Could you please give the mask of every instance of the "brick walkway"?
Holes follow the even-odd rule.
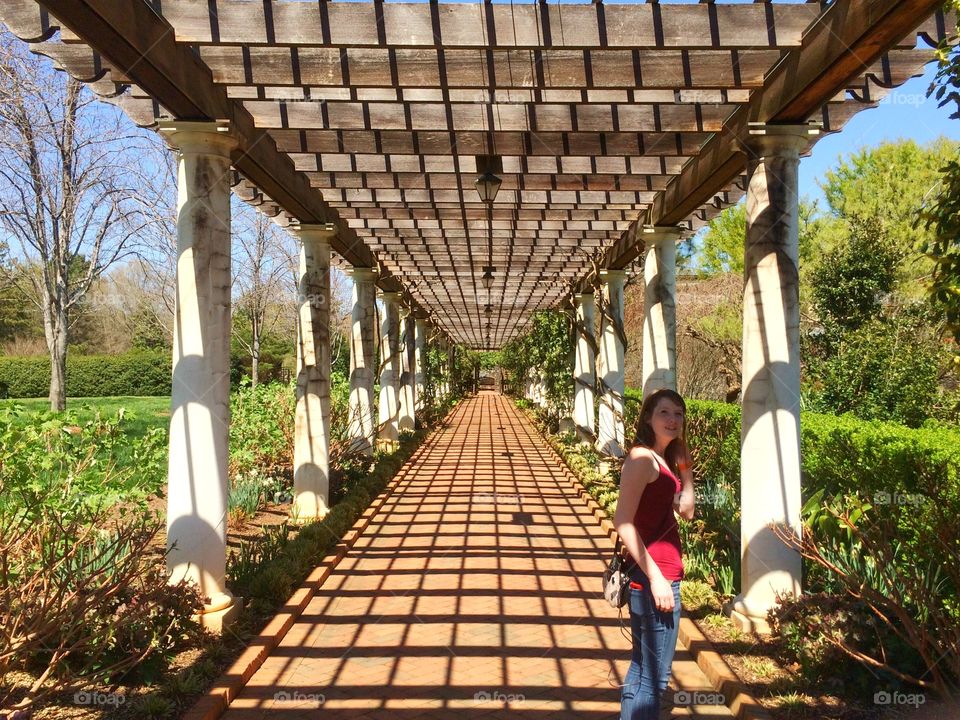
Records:
[[[583,503],[570,489],[552,452],[522,414],[507,399],[492,393],[485,393],[458,406],[447,429],[435,435],[415,470],[406,476],[273,653],[265,661],[224,716],[230,720],[317,718],[562,718],[607,719],[619,716],[619,689],[629,661],[629,645],[616,614],[598,593],[598,576],[611,544]],[[706,680],[680,647],[674,669],[679,683],[687,689],[706,689]],[[713,709],[712,717],[729,716],[722,707]],[[689,714],[684,707],[664,717]]]

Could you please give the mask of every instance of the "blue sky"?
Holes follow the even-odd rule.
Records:
[[[800,167],[799,193],[813,199],[822,199],[823,195],[817,182],[830,169],[836,166],[840,159],[864,147],[875,146],[885,141],[911,139],[921,144],[925,144],[943,136],[960,141],[960,120],[949,120],[952,105],[938,109],[936,99],[926,99],[926,92],[935,74],[937,64],[929,63],[923,76],[912,79],[891,93],[876,108],[863,110],[852,118],[841,132],[826,136],[816,144],[811,155],[802,159]]]

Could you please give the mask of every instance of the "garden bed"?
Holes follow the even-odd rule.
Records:
[[[820,661],[813,652],[804,661],[819,665],[820,680],[811,681],[795,658],[797,646],[813,640],[802,636],[806,627],[800,623],[793,631],[791,648],[783,638],[757,636],[740,631],[721,611],[721,603],[732,596],[733,576],[719,570],[732,548],[719,552],[709,544],[711,536],[723,542],[731,532],[739,542],[738,524],[728,516],[738,508],[726,501],[738,495],[733,468],[722,468],[728,435],[704,433],[717,411],[708,406],[704,417],[698,416],[699,404],[695,403],[691,422],[700,423],[702,451],[711,454],[710,503],[702,507],[711,526],[688,524],[683,528],[685,560],[695,578],[684,583],[684,609],[759,703],[777,720],[810,720],[828,718],[839,720],[893,720],[899,718],[960,718],[952,706],[934,700],[935,696],[878,676],[864,680],[865,669],[848,659],[840,663],[827,654]],[[580,449],[571,436],[555,435],[544,418],[532,415],[542,433],[610,518],[613,514],[618,494],[619,469],[607,477],[598,472],[599,458],[593,449]],[[825,443],[838,443],[836,427],[853,426],[847,419],[815,421],[828,427]],[[881,467],[885,461],[876,444],[870,446],[869,425],[851,430],[860,432],[871,452],[870,461]],[[882,427],[876,435],[888,438],[897,429]],[[931,457],[942,463],[940,447],[931,447]],[[809,444],[818,441],[813,431],[805,439]],[[520,406],[532,412],[529,402],[517,401]],[[726,586],[726,595],[716,592],[720,583]],[[845,457],[845,463],[857,463],[856,457]],[[851,667],[860,668],[858,673],[849,673]],[[882,480],[871,481],[879,488]]]

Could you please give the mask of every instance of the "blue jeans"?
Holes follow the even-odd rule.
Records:
[[[657,610],[648,582],[644,578],[642,590],[631,587],[629,591],[629,605],[633,642],[632,659],[621,691],[621,720],[658,720],[661,694],[667,689],[678,636],[681,607],[680,602],[680,581],[673,581],[674,609],[672,613],[665,613]]]

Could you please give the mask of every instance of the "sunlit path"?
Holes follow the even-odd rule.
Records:
[[[305,717],[349,718],[492,717],[567,718],[613,718],[619,711],[619,681],[628,668],[629,644],[616,614],[597,592],[602,561],[611,544],[581,500],[572,492],[551,450],[509,400],[491,392],[462,403],[379,513],[227,713],[227,718]],[[675,667],[682,686],[704,688],[705,680],[681,649]]]

